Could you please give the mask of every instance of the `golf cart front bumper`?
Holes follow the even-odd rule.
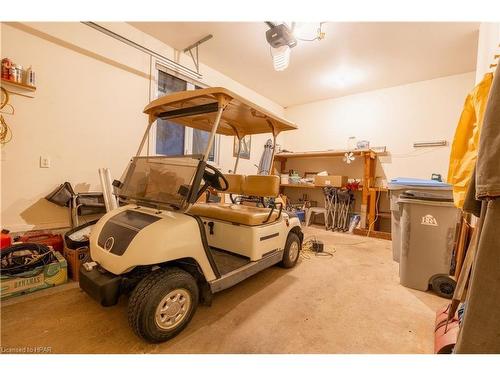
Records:
[[[104,270],[100,267],[96,266],[89,270],[87,270],[82,266],[79,271],[79,287],[103,306],[110,306],[115,305],[118,301],[120,294],[122,280],[122,276],[117,276]]]

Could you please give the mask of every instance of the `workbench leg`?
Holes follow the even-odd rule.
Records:
[[[377,194],[379,194],[379,192],[375,191],[371,191],[370,194],[370,199],[368,217],[368,228],[371,230],[376,230],[375,226],[376,214],[376,208]]]
[[[375,203],[371,204],[370,193],[370,186],[371,188],[375,179],[375,154],[371,152],[367,152],[363,154],[364,158],[364,165],[363,186],[361,208],[361,228],[368,228],[370,222],[369,217],[370,214],[375,212]],[[367,213],[368,215],[368,221],[367,218]]]

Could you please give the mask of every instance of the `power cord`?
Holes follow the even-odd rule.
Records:
[[[0,115],[0,144],[5,144],[9,142],[12,138],[12,131],[6,122],[3,116],[4,115]]]
[[[19,243],[21,244],[16,244],[2,250],[1,255],[0,269],[2,274],[10,274],[12,275],[21,273],[32,270],[37,267],[49,264],[53,262],[56,259],[51,249],[46,245],[35,243]],[[28,278],[34,275],[29,275]]]
[[[315,244],[319,243],[324,244],[315,237],[317,236],[310,236],[305,239],[302,246],[301,257],[304,259],[311,259],[313,255],[317,257],[325,257],[332,258],[336,250],[334,249],[330,251],[323,250],[319,251],[315,249]]]

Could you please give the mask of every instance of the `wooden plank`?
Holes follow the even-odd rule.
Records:
[[[348,152],[352,152],[354,156],[364,156],[366,153],[369,157],[370,154],[375,155],[377,154],[368,148],[363,150],[355,150],[351,151],[347,150],[335,150],[319,151],[297,152],[284,152],[276,154],[275,157],[277,159],[300,158],[328,157],[342,157]]]
[[[455,272],[455,276],[460,274],[464,259],[467,246],[467,241],[469,237],[470,226],[465,218],[463,218],[460,230],[459,238],[455,260],[456,261]]]
[[[393,215],[389,212],[378,212],[377,216],[381,218],[389,218],[389,220],[392,216]]]
[[[369,197],[370,201],[369,201],[368,222],[368,228],[374,230],[376,229],[375,225],[376,217],[376,200],[378,192],[374,191],[371,191]]]
[[[280,162],[281,173],[284,174],[286,173],[286,159],[281,159]]]
[[[450,320],[455,314],[460,302],[464,301],[466,292],[466,287],[472,267],[474,260],[477,248],[478,241],[477,237],[479,232],[476,228],[473,232],[467,251],[464,261],[463,266],[460,271],[460,273],[455,273],[458,277],[451,304],[448,313],[448,319]]]
[[[290,184],[280,184],[280,187],[284,187],[301,188],[307,188],[309,189],[320,188],[320,187],[313,184],[292,184],[288,183]]]
[[[18,82],[16,82],[8,80],[2,78],[1,81],[2,84],[10,85],[17,88],[29,91],[36,91],[36,87]]]
[[[285,187],[296,188],[300,188],[313,189],[318,188],[316,189],[321,189],[326,186],[321,185],[307,184],[292,184],[288,183],[290,184],[280,184],[280,187],[285,188]],[[363,190],[361,187],[356,191],[361,191]]]
[[[366,237],[367,235],[370,237],[388,240],[392,239],[391,233],[373,230],[369,231],[367,229],[361,228],[355,228],[353,232],[353,234],[364,236]]]
[[[370,197],[370,188],[371,188],[375,179],[374,177],[375,173],[375,159],[371,158],[370,153],[364,153],[364,164],[363,185],[362,206],[366,207],[366,211],[368,219],[367,221],[365,217],[361,216],[361,223],[364,223],[364,228],[368,228],[375,218],[376,204],[376,192],[372,192],[371,195],[375,197]]]

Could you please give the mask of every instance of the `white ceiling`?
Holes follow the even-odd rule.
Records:
[[[269,46],[265,38],[265,31],[269,28],[262,22],[131,22],[133,26],[175,48],[181,50],[208,34],[213,34],[213,38],[199,47],[200,61],[285,107],[308,102],[450,75],[468,72],[475,70],[477,43],[479,23],[393,23],[387,22],[365,23],[325,23],[322,28],[326,33],[325,40],[312,42],[301,42],[291,50],[290,66],[284,71],[277,72],[273,69]]]

